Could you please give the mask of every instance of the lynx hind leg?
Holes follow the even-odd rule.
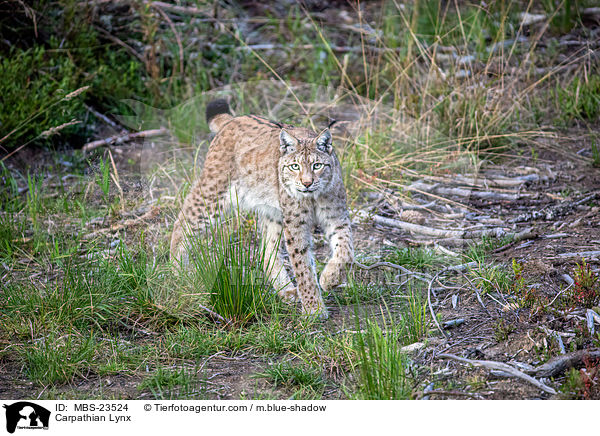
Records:
[[[262,234],[264,242],[265,252],[265,261],[264,263],[265,273],[268,274],[279,296],[286,302],[294,302],[298,301],[297,289],[292,282],[284,266],[283,261],[281,242],[283,229],[281,224],[268,218],[261,219]]]
[[[189,263],[190,239],[204,227],[207,219],[207,212],[203,203],[197,203],[193,198],[188,201],[189,195],[184,204],[184,206],[180,212],[177,219],[174,224],[170,244],[170,257],[173,262],[182,266],[187,267]]]
[[[223,216],[229,212],[229,204],[223,193],[226,189],[226,182],[216,183],[213,179],[213,183],[201,189],[203,185],[202,180],[195,185],[185,199],[183,206],[174,225],[171,237],[170,248],[171,260],[184,266],[189,266],[190,238],[207,227],[210,222],[215,223],[218,217]]]

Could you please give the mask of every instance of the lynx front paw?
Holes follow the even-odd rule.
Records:
[[[321,320],[326,320],[329,316],[329,312],[322,301],[320,304],[313,307],[308,307],[302,306],[302,313],[307,316],[311,317],[315,317]]]
[[[190,261],[189,257],[189,253],[184,244],[180,244],[180,245],[176,247],[172,250],[171,257],[173,264],[181,268],[185,268],[189,267]]]
[[[298,292],[296,287],[290,285],[285,287],[279,291],[278,292],[279,297],[285,302],[288,303],[294,303],[298,301]]]
[[[328,263],[320,276],[319,283],[322,289],[328,291],[338,286],[344,282],[346,278],[346,274],[344,269],[337,264]]]

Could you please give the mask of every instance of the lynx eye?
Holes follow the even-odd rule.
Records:
[[[295,163],[290,165],[289,164],[289,168],[294,171],[299,171],[300,169],[300,165]]]
[[[313,166],[313,170],[317,170],[321,169],[324,165],[323,163],[314,163]]]

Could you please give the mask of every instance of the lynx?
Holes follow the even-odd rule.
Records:
[[[303,313],[316,315],[327,319],[328,313],[322,298],[321,289],[330,290],[345,281],[346,268],[353,262],[353,249],[351,225],[346,205],[346,194],[342,179],[341,167],[332,145],[332,136],[328,127],[318,134],[308,129],[276,122],[254,115],[232,117],[228,103],[224,100],[215,100],[207,105],[206,117],[210,130],[216,134],[210,145],[202,174],[185,199],[173,229],[170,248],[172,260],[185,263],[187,258],[186,238],[200,227],[203,217],[210,219],[215,214],[230,210],[232,203],[242,211],[254,212],[258,218],[267,253],[275,253],[273,264],[269,269],[271,278],[281,297],[289,301],[300,300]],[[331,256],[318,281],[313,253],[312,232],[316,225],[324,231],[331,250]],[[293,284],[284,267],[282,253],[278,246],[280,240],[284,241],[289,256],[297,287]]]

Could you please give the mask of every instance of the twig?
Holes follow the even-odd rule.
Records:
[[[184,74],[184,56],[183,47],[180,36],[173,22],[161,7],[165,5],[161,2],[154,2],[150,5],[158,11],[161,16],[166,20],[175,36],[179,51],[179,74],[182,75]]]
[[[558,254],[558,258],[590,258],[600,256],[600,250],[596,250],[594,251],[593,251],[571,252]]]
[[[210,17],[210,13],[206,10],[202,10],[198,8],[190,6],[182,6],[174,5],[169,3],[158,1],[154,1],[150,2],[148,1],[144,1],[145,4],[148,4],[153,7],[157,7],[164,10],[174,13],[184,15],[198,15],[206,17]]]
[[[362,269],[368,270],[380,267],[388,267],[392,268],[397,269],[408,275],[414,276],[418,279],[426,282],[432,277],[428,274],[424,273],[418,273],[410,270],[400,265],[385,261],[380,261],[370,265],[365,265],[355,261],[353,264]],[[426,279],[421,278],[425,277]]]
[[[600,349],[591,349],[589,350],[581,350],[554,357],[544,364],[539,366],[528,372],[533,375],[540,377],[555,377],[572,367],[580,367],[584,365],[586,359],[600,359]]]
[[[472,398],[480,399],[484,399],[482,395],[478,393],[473,393],[457,391],[434,390],[430,390],[432,391],[427,391],[425,395],[429,396],[430,395],[435,395],[458,396],[464,396]]]
[[[103,228],[97,231],[85,234],[83,238],[87,240],[92,239],[99,235],[103,233],[110,232],[114,232],[122,229],[128,227],[135,225],[141,222],[154,217],[159,213],[160,207],[154,206],[142,216],[135,218],[126,220],[113,225],[107,228]]]
[[[462,238],[469,239],[480,238],[488,236],[493,236],[498,238],[507,235],[511,235],[501,228],[496,228],[481,230],[449,230],[433,228],[385,217],[378,215],[369,216],[367,212],[363,211],[358,211],[356,215],[362,218],[372,218],[374,223],[388,227],[392,227],[411,232],[441,238]]]
[[[558,393],[552,388],[519,370],[518,370],[507,364],[495,361],[479,360],[474,360],[460,357],[453,354],[445,353],[437,356],[442,358],[455,360],[464,363],[484,367],[491,370],[498,370],[526,381],[534,385],[545,392],[554,395]]]
[[[163,127],[159,128],[161,129],[156,129],[143,131],[121,135],[117,135],[107,138],[91,142],[84,145],[82,149],[84,153],[88,152],[102,146],[117,144],[119,144],[130,141],[137,138],[147,138],[159,136],[169,133],[167,129]]]
[[[436,316],[431,303],[431,288],[433,283],[438,277],[440,273],[439,271],[435,276],[436,277],[432,278],[428,285],[427,298],[429,309],[435,324],[438,329],[447,340],[448,336],[439,323]]]
[[[92,107],[86,104],[84,104],[84,105],[88,111],[92,113],[95,117],[101,120],[112,127],[116,130],[127,131],[124,127],[120,126],[114,121],[109,118]]]
[[[206,307],[201,305],[197,305],[197,306],[208,314],[210,318],[224,324],[225,325],[231,325],[232,321],[227,318],[224,317],[210,309]]]
[[[532,227],[519,233],[515,234],[511,242],[493,250],[492,253],[499,253],[511,247],[520,241],[530,239],[534,239],[538,238],[538,234],[532,231]]]
[[[478,265],[477,261],[472,261],[467,263],[451,266],[446,267],[441,270],[440,274],[448,271],[459,272],[463,272]]]

